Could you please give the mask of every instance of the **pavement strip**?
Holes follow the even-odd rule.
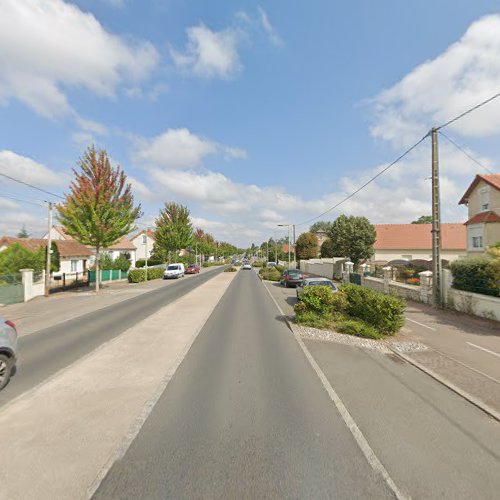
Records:
[[[330,384],[327,378],[305,345],[299,334],[295,331],[287,317],[266,285],[262,283],[281,315],[285,320],[306,357],[319,378],[322,384],[332,401],[335,405],[345,423],[368,462],[374,471],[381,476],[398,500],[408,499],[409,497],[401,492],[393,480],[384,466],[378,458],[346,407],[340,397]]]
[[[15,399],[0,410],[0,441],[7,452],[0,454],[0,499],[44,499],[89,498],[116,459],[122,457],[137,434],[192,344],[237,273],[222,273],[140,322],[40,385]]]

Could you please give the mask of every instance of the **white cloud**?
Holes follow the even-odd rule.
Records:
[[[453,44],[439,56],[418,66],[399,82],[375,97],[375,123],[371,131],[374,136],[398,144],[414,142],[433,125],[440,125],[476,104],[500,91],[500,15],[493,15],[484,17],[473,23],[459,41]],[[500,132],[500,102],[493,102],[482,109],[465,117],[451,126],[455,131],[468,136],[486,136]]]
[[[99,123],[99,122],[87,119],[77,116],[76,121],[80,128],[85,131],[99,135],[107,135],[109,132],[108,128],[103,124]]]
[[[262,7],[258,6],[257,8],[258,10],[262,27],[268,36],[271,43],[276,46],[283,46],[283,41],[272,24],[266,11]]]
[[[241,34],[238,30],[231,28],[216,32],[211,30],[203,24],[196,26],[190,27],[186,30],[188,39],[184,53],[171,48],[170,53],[175,65],[180,69],[199,77],[206,78],[220,78],[227,79],[236,75],[242,68],[239,58],[237,47]]]
[[[71,111],[65,92],[66,87],[84,88],[101,96],[113,97],[118,86],[128,82],[137,82],[147,78],[158,62],[158,53],[150,43],[140,41],[134,42],[121,38],[106,31],[92,14],[83,12],[76,6],[60,0],[1,0],[0,6],[0,101],[5,103],[14,97],[44,116],[53,117],[61,116]]]
[[[39,163],[27,157],[22,156],[8,150],[0,150],[0,172],[6,174],[22,181],[34,184],[46,186],[60,186],[66,183],[66,175],[62,175]],[[1,177],[3,183],[5,178]]]
[[[210,155],[221,154],[227,159],[241,159],[246,158],[246,151],[242,149],[221,145],[217,143],[198,136],[192,133],[186,128],[179,129],[169,129],[163,133],[150,139],[139,138],[135,140],[135,151],[133,156],[135,162],[147,167],[160,167],[168,169],[179,169],[192,168],[200,166],[204,158]]]

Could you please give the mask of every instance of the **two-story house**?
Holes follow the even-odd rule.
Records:
[[[483,253],[488,247],[500,241],[500,174],[494,174],[482,175],[477,175],[461,199],[459,204],[465,204],[468,208],[468,219],[466,223],[467,231],[467,251],[469,255],[475,255]]]
[[[149,229],[146,229],[141,231],[134,236],[129,239],[134,245],[136,249],[136,259],[139,260],[150,259],[152,254],[153,248],[155,241],[155,236],[153,231]]]

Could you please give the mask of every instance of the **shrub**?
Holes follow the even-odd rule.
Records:
[[[372,326],[368,324],[363,321],[352,319],[347,319],[347,320],[336,322],[336,330],[341,333],[369,338],[374,339],[380,339],[383,335]]]
[[[145,281],[146,273],[146,269],[134,269],[128,272],[128,281],[131,283],[137,283]],[[163,268],[148,268],[147,275],[148,281],[150,280],[163,278],[164,271]]]
[[[285,266],[279,265],[278,264],[273,267],[281,274],[285,271]]]
[[[148,260],[148,266],[152,266],[161,264],[165,263],[160,259],[151,258],[149,259]],[[140,259],[136,261],[136,268],[140,268],[145,267],[145,259]]]
[[[223,271],[226,272],[236,272],[237,270],[237,268],[233,266],[227,268]]]
[[[260,275],[262,279],[272,281],[280,281],[281,277],[281,273],[273,268],[261,268],[259,272],[259,276]]]
[[[334,298],[334,294],[331,288],[326,286],[308,286],[310,287],[305,287],[301,295],[301,301],[305,306],[307,311],[312,311],[321,314],[331,314],[333,310]]]
[[[320,314],[314,311],[307,311],[307,310],[302,313],[296,315],[295,319],[296,323],[306,326],[321,329],[329,328],[332,324],[334,320],[333,316],[329,314]],[[296,304],[297,307],[300,304]]]
[[[338,293],[333,294],[332,305],[332,310],[337,313],[344,313],[347,309],[349,305],[347,297],[345,293],[341,291],[336,292]]]
[[[115,269],[116,270],[118,269],[124,272],[126,272],[130,269],[131,263],[127,257],[123,255],[121,255],[115,259],[112,263],[112,265],[111,269]]]
[[[346,312],[349,316],[365,321],[384,334],[394,334],[401,328],[404,322],[404,312],[406,305],[402,299],[389,295],[384,294],[371,289],[356,285],[342,285],[340,289],[347,295],[348,305]]]
[[[260,261],[256,261],[252,263],[252,266],[255,267],[263,267],[264,265],[264,263]]]
[[[486,257],[472,257],[464,259],[458,260],[451,263],[450,267],[453,277],[453,286],[455,289],[473,292],[487,295],[500,296],[500,259],[490,259]]]

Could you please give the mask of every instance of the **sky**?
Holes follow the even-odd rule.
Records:
[[[60,196],[67,193],[73,169],[89,144],[103,148],[125,171],[144,214],[139,223],[151,226],[164,202],[173,201],[189,206],[194,224],[214,234],[217,239],[243,246],[286,235],[287,228],[277,224],[296,224],[297,235],[308,229],[317,216],[339,202],[427,134],[431,129],[500,91],[500,0],[420,0],[416,2],[357,0],[353,2],[322,0],[310,2],[231,0],[0,0],[0,172]],[[465,222],[468,213],[458,200],[477,173],[499,172],[500,98],[442,130],[481,164],[475,163],[440,135],[442,221]],[[341,214],[368,216],[372,223],[407,223],[430,212],[431,143],[428,138],[407,157],[338,208],[319,219],[332,221]],[[46,202],[60,199],[0,177],[0,234],[15,235],[24,225],[32,236],[41,236],[47,224]]]

